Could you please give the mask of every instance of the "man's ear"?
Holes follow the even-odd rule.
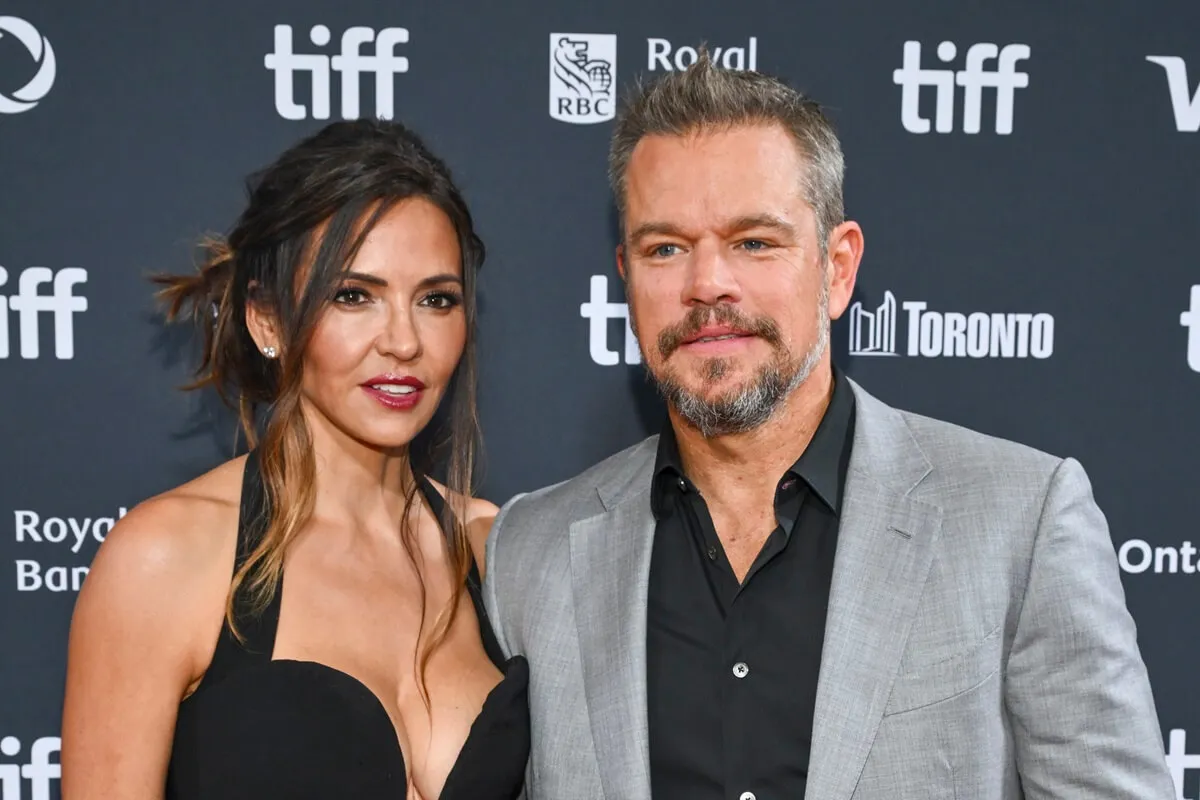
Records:
[[[854,290],[858,268],[862,258],[864,249],[864,237],[858,222],[846,221],[837,226],[830,234],[828,248],[828,268],[831,272],[830,283],[829,311],[831,319],[839,319],[848,307]]]

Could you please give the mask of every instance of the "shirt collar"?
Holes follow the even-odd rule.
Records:
[[[840,513],[852,445],[855,414],[855,400],[853,392],[842,371],[835,365],[833,369],[833,393],[829,404],[808,446],[780,479],[781,484],[790,476],[801,479],[834,513]],[[656,519],[662,518],[669,492],[679,490],[681,478],[685,489],[692,488],[684,472],[674,431],[668,421],[660,432],[651,495],[651,508]]]

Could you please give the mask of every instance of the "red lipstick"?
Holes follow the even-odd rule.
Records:
[[[380,375],[365,382],[361,385],[366,393],[386,408],[394,410],[409,410],[416,406],[423,396],[425,384],[413,376]]]

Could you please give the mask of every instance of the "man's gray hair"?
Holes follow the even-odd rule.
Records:
[[[775,78],[757,72],[722,69],[713,62],[705,47],[700,48],[697,60],[684,71],[668,73],[650,84],[637,81],[617,116],[611,141],[608,167],[610,183],[623,225],[626,208],[626,173],[632,153],[642,138],[652,135],[683,136],[694,133],[757,124],[779,124],[792,135],[807,165],[801,179],[807,202],[814,209],[818,237],[823,255],[832,229],[844,221],[843,190],[844,160],[837,134],[818,103]]]

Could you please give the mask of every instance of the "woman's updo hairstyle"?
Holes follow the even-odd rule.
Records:
[[[238,413],[241,428],[250,446],[258,450],[270,511],[266,534],[233,578],[226,615],[235,632],[244,615],[260,612],[277,592],[285,549],[312,514],[316,473],[310,434],[300,409],[303,354],[317,322],[366,236],[383,215],[403,200],[422,197],[443,211],[456,231],[461,254],[467,339],[445,406],[438,412],[444,428],[421,438],[443,446],[450,501],[443,525],[450,555],[462,586],[471,564],[462,498],[470,495],[479,434],[475,398],[476,278],[486,254],[467,206],[446,165],[426,148],[421,139],[399,122],[377,120],[334,122],[284,152],[272,165],[248,178],[248,202],[228,236],[207,238],[202,262],[195,274],[156,276],[168,321],[188,317],[198,326],[204,347],[191,389],[211,387]],[[250,301],[274,316],[280,335],[278,359],[260,353],[245,322]],[[439,616],[433,636],[418,658],[421,669],[452,623],[457,606],[453,601]],[[436,455],[411,453],[418,483]],[[411,558],[416,544],[405,524],[400,532]],[[416,483],[407,488],[410,507],[416,490]]]

